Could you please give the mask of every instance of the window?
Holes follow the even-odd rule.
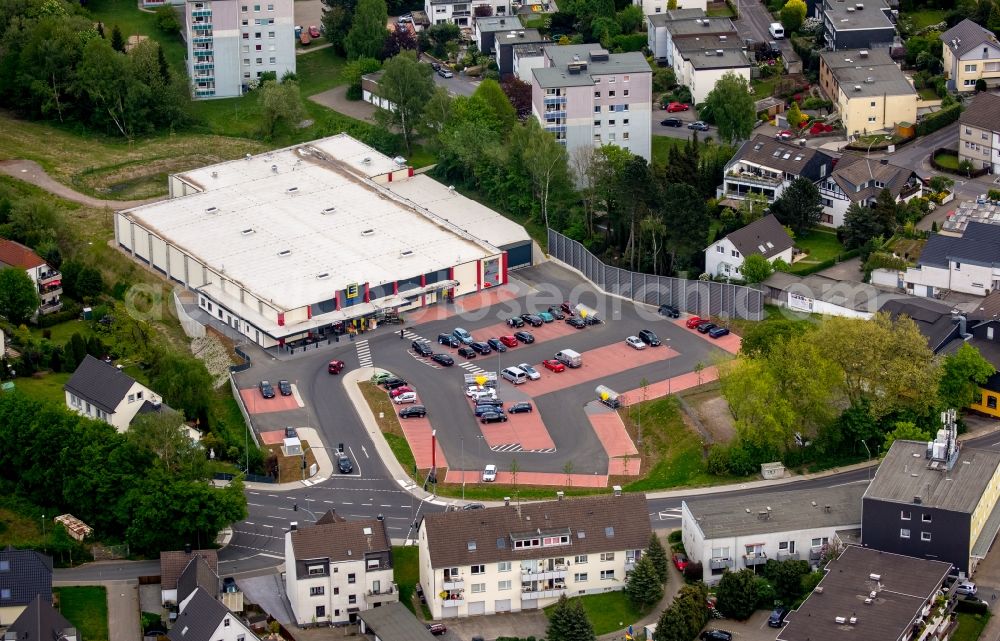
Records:
[[[608,125],[610,126],[614,126],[616,125],[616,121],[612,119],[608,121]]]
[[[932,537],[930,532],[921,532],[921,541],[928,542],[930,542]]]
[[[876,107],[876,103],[875,101],[871,101],[870,104],[871,107]]]
[[[485,566],[481,564],[479,565],[475,565],[471,566],[471,574],[476,575],[485,574]]]
[[[811,541],[811,547],[816,548],[820,547],[828,543],[828,537],[823,537],[819,538],[813,538]]]
[[[729,558],[729,547],[721,547],[719,548],[712,548],[712,558],[719,559]]]
[[[602,570],[600,574],[601,580],[615,580],[615,570]]]
[[[249,22],[249,20],[245,18],[241,20],[241,25],[245,27],[248,26]]]
[[[506,591],[511,589],[511,580],[502,580],[498,582],[498,591]]]
[[[614,97],[616,96],[616,92],[613,90],[612,90],[608,92],[608,96],[610,97]]]
[[[312,576],[325,574],[324,566],[320,565],[314,566],[308,566],[308,575]]]
[[[250,59],[248,58],[244,58],[243,61],[243,65],[248,66],[250,65]]]
[[[267,10],[270,11],[274,11],[274,5],[272,4],[268,4],[267,6]]]
[[[613,84],[616,82],[616,78],[613,76],[611,76],[608,81],[610,83],[608,84]]]
[[[366,569],[371,570],[379,568],[380,564],[379,559],[367,559]]]
[[[925,513],[921,515],[921,521],[925,523],[929,523],[932,522],[932,515],[927,513]]]
[[[601,107],[600,105],[596,105],[594,108],[594,113],[601,113]]]
[[[629,89],[625,89],[623,91],[623,95],[626,97],[630,96]]]
[[[717,252],[720,253],[725,254],[726,252],[724,246],[720,245],[718,245],[717,248]]]
[[[263,63],[263,58],[259,57],[257,58],[256,59],[256,64],[260,65],[261,64]]]
[[[261,32],[255,32],[254,37],[256,39],[260,39],[261,37]]]
[[[230,620],[227,616],[224,620],[223,625],[225,627],[229,627],[230,625]]]
[[[739,257],[739,252],[735,250],[732,250],[731,253],[733,257]]]
[[[594,98],[601,98],[601,92],[599,91],[595,91],[594,94]]]
[[[11,599],[11,589],[7,588],[2,588],[4,589],[0,589],[0,600],[7,600]]]
[[[577,564],[585,564],[589,561],[587,555],[576,555],[574,558],[574,563]]]
[[[606,553],[601,553],[600,556],[600,560],[603,561],[614,561],[615,557],[615,553],[613,552],[608,552]]]
[[[482,593],[486,591],[486,583],[473,583],[471,586],[472,593]]]
[[[900,538],[905,539],[909,539],[910,537],[910,530],[905,528],[901,528],[903,529],[900,529]]]
[[[269,31],[268,34],[268,38],[272,39],[275,38],[275,32],[273,31]]]
[[[976,81],[976,79],[966,79],[962,82],[964,86],[974,86]]]
[[[574,582],[580,583],[588,581],[588,574],[584,572],[585,573],[574,573]]]
[[[966,64],[964,67],[964,71],[967,72],[975,72],[977,68],[977,64]]]
[[[624,75],[623,78],[623,82],[629,82],[630,80],[630,76],[628,75]]]
[[[243,53],[249,53],[249,45],[243,45],[242,50]],[[209,312],[210,311],[212,306],[211,303],[208,303]]]
[[[630,136],[630,133],[628,132],[623,132],[623,138],[624,140],[628,140]]]
[[[596,127],[600,127],[602,122],[601,120],[597,119],[595,119],[594,122],[594,126]]]
[[[249,33],[245,32],[241,35],[244,40],[249,39]]]
[[[318,618],[323,618],[326,616],[325,613],[325,606],[316,606],[315,611],[315,617]]]
[[[868,118],[868,122],[872,123],[876,122],[877,118],[874,116],[869,116]]]
[[[961,263],[955,261],[954,268],[956,271],[960,271],[961,269]]]
[[[353,594],[352,594],[348,596],[348,603],[351,604],[356,604],[357,602],[357,595]]]
[[[497,568],[498,572],[507,572],[511,571],[512,566],[510,561],[503,561],[498,563]]]
[[[614,133],[610,133],[609,136],[609,141],[615,141],[616,139],[616,134]]]
[[[248,11],[248,7],[247,5],[243,5],[242,7],[241,5],[241,11],[244,12],[244,13]]]
[[[325,586],[316,586],[314,587],[310,587],[310,596],[321,596],[325,594]]]
[[[255,46],[255,51],[262,51],[262,45],[258,44],[256,45]]]
[[[348,583],[353,585],[356,581],[356,575],[353,573],[349,573],[348,576]]]
[[[912,517],[912,515],[911,511],[906,510],[902,510],[900,516],[901,520],[909,521]]]
[[[339,587],[334,587],[333,592],[333,593],[335,596],[340,594],[340,592]]]
[[[630,119],[627,118],[623,119],[623,125],[629,125],[629,120]]]
[[[987,398],[987,407],[990,409],[997,409],[997,396],[988,395]]]
[[[135,395],[133,394],[129,394],[128,397],[128,403],[133,403],[135,400]]]
[[[260,10],[260,5],[254,5],[254,12],[259,12]]]

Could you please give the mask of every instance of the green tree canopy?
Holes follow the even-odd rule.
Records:
[[[705,101],[705,106],[718,129],[720,139],[728,143],[749,138],[756,120],[753,97],[750,93],[747,79],[732,72],[727,72],[717,82]]]
[[[881,234],[881,227],[872,209],[852,202],[846,212],[843,227],[843,241],[845,246],[850,249],[858,248],[863,246]]]
[[[665,188],[661,201],[660,209],[667,229],[667,237],[666,248],[671,258],[671,270],[689,268],[698,264],[699,256],[703,251],[706,244],[710,222],[704,199],[691,184],[670,184]]]
[[[433,72],[430,66],[418,62],[415,52],[405,51],[386,62],[379,84],[379,90],[382,98],[388,100],[393,106],[391,110],[379,109],[376,113],[376,120],[385,126],[396,126],[403,135],[408,154],[412,147],[412,139],[424,108],[434,91],[434,84],[431,76]]]
[[[351,22],[351,26],[344,43],[347,57],[351,60],[362,58],[379,58],[382,54],[384,44],[387,33],[388,12],[385,0],[358,0]]]
[[[788,37],[795,33],[801,28],[802,24],[806,17],[807,11],[806,3],[802,0],[788,0],[780,11],[780,20],[786,31]]]
[[[723,574],[716,589],[717,607],[726,617],[738,620],[745,620],[756,610],[758,601],[757,584],[757,578],[753,570],[744,569],[737,571],[728,571]]]
[[[626,593],[632,603],[639,608],[645,608],[658,603],[663,596],[663,584],[651,559],[643,555],[628,576],[625,588]]]
[[[13,324],[18,325],[30,319],[39,306],[40,300],[36,286],[28,275],[23,269],[13,267],[0,270],[0,315]]]
[[[173,476],[194,480],[207,478],[206,452],[189,438],[184,425],[184,417],[177,412],[163,408],[158,412],[153,412],[137,415],[130,425],[126,436],[130,442],[140,449],[156,456],[161,466]]]
[[[784,319],[780,319],[762,323],[757,323],[748,328],[743,335],[741,343],[741,354],[753,357],[767,356],[773,347],[791,338],[803,335],[814,326],[809,322]]]
[[[518,121],[516,111],[497,81],[487,78],[481,82],[474,92],[473,97],[481,100],[488,105],[499,123],[500,131],[510,131]]]
[[[996,368],[982,356],[978,349],[968,343],[963,342],[957,351],[946,356],[942,364],[942,373],[939,390],[941,409],[947,409],[951,408],[958,409],[966,407],[973,402],[977,389],[986,382],[996,372]]]
[[[549,622],[546,637],[549,641],[595,641],[596,637],[592,626],[581,603],[578,599],[568,600],[564,594],[561,596],[549,618]]]
[[[921,429],[911,422],[907,421],[899,421],[894,424],[893,430],[887,433],[883,442],[881,450],[884,453],[888,452],[895,440],[912,440],[924,442],[930,440],[932,436],[928,430]]]
[[[761,283],[765,280],[774,272],[770,262],[761,254],[753,254],[746,257],[741,268],[741,272],[745,281],[751,284]]]
[[[258,89],[258,103],[261,114],[261,130],[264,138],[271,138],[281,126],[288,127],[293,127],[301,121],[303,113],[298,83],[290,80],[279,82],[275,80],[265,80]]]
[[[650,540],[645,552],[645,556],[649,558],[657,572],[661,583],[667,583],[669,576],[669,560],[665,548],[657,535],[654,531],[650,536]]]
[[[807,178],[799,177],[792,181],[772,205],[770,210],[782,224],[790,227],[797,236],[820,222],[823,209],[819,192],[815,184]]]

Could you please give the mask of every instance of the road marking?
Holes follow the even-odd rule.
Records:
[[[255,525],[255,523],[254,522],[244,521],[244,524],[249,525]]]
[[[369,507],[374,505],[371,503],[363,503],[360,505],[365,506]]]
[[[343,505],[352,505],[355,503],[351,502],[342,502]]]
[[[860,480],[849,482],[829,486],[827,486],[832,488],[845,486],[855,484],[862,483],[866,483],[870,482],[866,479],[860,479]]]
[[[669,508],[665,510],[660,510],[658,513],[658,519],[662,520],[681,519],[681,508]]]
[[[361,448],[366,458],[370,458],[369,454],[368,454],[366,449],[364,445],[363,444]]]
[[[394,506],[386,504],[385,504],[380,504],[380,507],[386,508],[390,508]]]
[[[373,363],[368,339],[363,340],[355,341],[356,350],[360,366],[363,367],[372,367]]]
[[[328,504],[332,504],[335,502],[331,500],[325,500],[323,502]]]

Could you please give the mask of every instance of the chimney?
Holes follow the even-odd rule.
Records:
[[[952,317],[952,320],[958,322],[959,332],[960,338],[963,340],[967,340],[973,336],[967,332],[967,320],[964,314],[957,314]]]
[[[290,523],[290,531],[296,531],[297,529],[297,525],[298,525],[297,521],[294,521]]]
[[[510,505],[510,500],[511,500],[509,496],[505,496],[504,499],[504,503],[505,507],[509,507]]]
[[[557,491],[556,494],[557,500],[561,501],[564,497],[564,492],[562,491]]]
[[[614,487],[613,485],[613,490],[614,496],[618,497],[622,496],[622,487],[619,485],[615,485]]]
[[[384,521],[385,518],[383,514],[382,515],[381,513],[377,515],[377,520],[380,521]]]
[[[883,165],[888,165],[888,159],[886,158],[882,158],[881,160],[880,158],[880,163]]]
[[[190,543],[186,543],[184,546],[184,550],[185,554],[190,555],[192,552],[192,547]]]

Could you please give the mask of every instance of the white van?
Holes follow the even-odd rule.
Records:
[[[529,379],[526,372],[517,367],[509,367],[502,370],[501,376],[505,379],[516,385],[524,383]]]
[[[769,28],[769,32],[772,38],[778,39],[782,39],[785,35],[783,26],[779,23],[775,22],[770,24]]]
[[[582,366],[582,356],[577,352],[570,349],[565,349],[555,354],[555,358],[566,366],[572,368],[577,368]]]

